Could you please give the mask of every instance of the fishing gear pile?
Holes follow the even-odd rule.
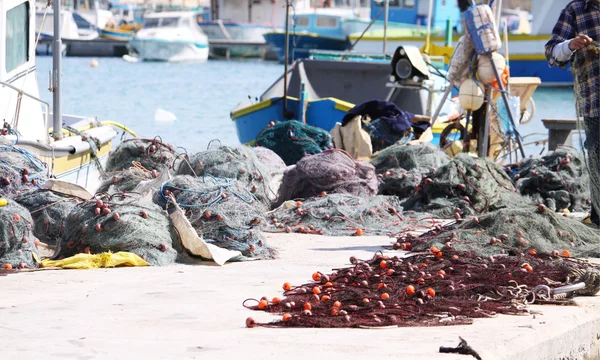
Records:
[[[536,202],[544,204],[553,211],[558,211],[566,209],[570,211],[587,211],[590,207],[590,185],[589,176],[582,155],[574,150],[563,147],[540,158],[527,158],[522,161],[514,179],[521,194],[532,197]]]
[[[398,327],[463,325],[472,323],[474,318],[494,317],[498,314],[516,315],[528,313],[527,304],[575,304],[558,288],[569,283],[584,281],[586,288],[583,294],[591,295],[598,292],[600,273],[595,265],[559,256],[526,255],[520,256],[477,257],[467,252],[452,251],[447,252],[432,248],[425,253],[415,254],[406,258],[390,257],[377,254],[371,259],[364,261],[351,257],[352,266],[333,270],[330,274],[315,272],[312,276],[313,282],[294,286],[288,282],[283,285],[284,293],[282,298],[247,299],[243,305],[248,308],[282,315],[280,319],[269,323],[257,323],[252,317],[246,320],[247,327],[263,326],[270,327],[306,327],[329,328],[398,326]]]
[[[154,195],[154,201],[163,208],[172,211],[174,207],[169,205],[173,200],[183,209],[191,225],[205,241],[225,249],[241,251],[242,256],[265,259],[275,258],[275,250],[269,246],[258,226],[265,222],[264,215],[268,209],[265,205],[256,199],[251,189],[242,182],[234,179],[218,178],[208,175],[201,177],[196,177],[185,175],[179,175],[162,185],[161,189]]]
[[[136,138],[123,141],[119,145],[109,156],[105,171],[112,172],[126,170],[133,166],[137,162],[144,168],[148,170],[160,170],[165,167],[171,170],[176,170],[181,162],[185,155],[178,154],[172,146],[164,142],[159,138],[149,139]]]
[[[334,148],[331,135],[325,130],[305,124],[295,120],[289,120],[275,123],[273,122],[258,134],[255,141],[255,145],[267,148],[278,154],[287,165],[291,165],[295,164],[306,155],[318,154],[325,150]]]
[[[32,229],[34,236],[44,243],[53,246],[61,242],[62,237],[64,233],[65,224],[64,222],[67,218],[70,212],[74,209],[76,205],[84,201],[76,197],[44,189],[38,189],[21,194],[14,198],[14,201],[24,207],[30,212],[33,222],[33,228]]]
[[[0,195],[10,197],[35,188],[46,181],[48,170],[46,164],[24,149],[17,148],[11,145],[0,146]]]
[[[103,179],[97,190],[98,192],[103,193],[113,194],[131,192],[142,182],[152,180],[159,176],[159,172],[155,170],[150,171],[145,169],[138,163],[134,163],[134,166],[127,169],[107,174]]]
[[[250,147],[254,152],[259,160],[261,162],[268,168],[272,176],[281,175],[284,171],[287,166],[280,156],[273,151],[264,147],[260,146]]]
[[[439,168],[432,174],[428,174],[415,189],[415,195],[405,201],[403,205],[405,209],[430,213],[438,217],[459,219],[463,216],[480,214],[504,208],[511,208],[516,209],[525,207],[533,204],[531,199],[521,196],[517,191],[512,181],[501,167],[489,159],[474,158],[466,154],[459,154],[447,164]]]
[[[177,175],[190,175],[201,177],[209,175],[215,177],[221,177],[231,179],[236,179],[249,189],[257,199],[267,205],[270,205],[271,198],[274,198],[277,192],[277,188],[272,189],[272,177],[277,173],[281,174],[282,170],[277,169],[277,165],[265,164],[258,157],[256,153],[252,148],[245,146],[238,147],[221,146],[197,153],[191,156],[188,163],[181,164]]]
[[[416,188],[421,182],[426,174],[433,174],[436,170],[451,161],[447,154],[430,144],[420,144],[416,145],[393,145],[381,151],[371,162],[375,167],[380,180],[379,193],[383,195],[395,195],[402,199],[407,198],[414,194]]]
[[[502,209],[461,222],[446,228],[433,224],[431,231],[419,237],[403,234],[395,245],[395,248],[419,250],[425,250],[432,246],[439,248],[443,251],[454,250],[467,251],[475,255],[484,256],[504,254],[517,255],[523,253],[552,254],[559,254],[565,252],[578,257],[598,257],[600,253],[600,231],[589,226],[576,219],[557,214],[543,205],[537,207],[531,206],[524,206],[519,209]]]
[[[39,242],[33,234],[32,229],[33,220],[28,210],[9,199],[6,205],[0,207],[0,265],[4,270],[30,268],[37,268],[39,259],[37,248]]]
[[[295,167],[289,168],[284,174],[278,197],[279,203],[288,200],[303,198],[304,199],[329,193],[346,194],[368,197],[376,195],[378,190],[378,182],[374,167],[366,162],[355,160],[345,151],[338,149],[331,149],[319,154],[305,157],[297,163]]]
[[[181,249],[177,235],[171,225],[169,217],[156,205],[151,202],[140,199],[138,194],[97,194],[94,200],[87,201],[77,205],[65,220],[65,232],[55,257],[61,259],[81,253],[87,253],[96,254],[108,252],[130,252],[136,254],[151,265],[160,266],[168,265],[175,262]]]
[[[387,235],[392,237],[415,228],[423,218],[413,214],[403,214],[399,198],[391,196],[376,196],[366,197],[343,194],[328,194],[323,196],[313,197],[303,201],[289,201],[273,211],[269,215],[269,221],[264,231],[273,232],[292,232],[336,236]]]

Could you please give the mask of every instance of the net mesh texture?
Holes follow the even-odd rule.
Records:
[[[6,206],[0,206],[0,265],[5,269],[37,268],[39,256],[37,251],[38,241],[35,237],[32,231],[33,221],[28,210],[13,201],[9,200]]]

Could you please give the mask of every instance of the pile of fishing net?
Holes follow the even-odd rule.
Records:
[[[138,163],[144,168],[148,170],[160,170],[165,167],[172,170],[176,170],[181,162],[183,157],[174,150],[173,146],[163,142],[160,138],[148,139],[135,138],[123,141],[119,145],[109,156],[105,171],[112,172],[129,169],[134,163]]]
[[[542,203],[555,212],[566,208],[570,211],[585,211],[589,210],[590,183],[588,174],[582,154],[568,148],[563,147],[540,158],[527,158],[521,162],[518,173],[513,177],[521,194],[531,196],[537,203]]]
[[[21,194],[14,198],[14,201],[18,203],[29,211],[33,220],[33,234],[42,242],[53,246],[60,242],[64,233],[65,222],[70,212],[83,200],[76,197],[49,190],[41,189],[37,189]]]
[[[379,193],[385,195],[395,195],[402,199],[406,198],[414,194],[416,188],[421,182],[425,174],[433,174],[436,170],[450,161],[448,155],[433,145],[427,144],[420,144],[418,145],[393,145],[381,151],[371,162],[375,167],[380,180]]]
[[[131,192],[143,181],[148,181],[158,177],[159,174],[157,170],[150,171],[143,168],[137,163],[127,169],[107,174],[103,177],[102,181],[97,190],[97,192],[102,193],[114,194],[118,193]]]
[[[38,241],[32,233],[32,227],[33,221],[27,209],[10,200],[7,204],[0,207],[0,265],[4,269],[33,268],[37,268],[39,259],[37,251]]]
[[[156,205],[149,201],[141,199],[138,194],[115,194],[111,195],[98,195],[96,200],[91,200],[78,204],[71,212],[65,220],[65,232],[56,254],[58,259],[69,257],[80,253],[129,252],[136,254],[151,265],[162,266],[171,264],[176,261],[180,247],[179,240],[171,224],[169,217]]]
[[[46,164],[30,153],[23,149],[18,148],[11,145],[2,145],[0,148],[0,196],[5,196],[10,197],[35,188],[39,184],[43,183],[47,178],[48,170]]]
[[[313,197],[301,202],[289,201],[269,213],[269,222],[264,231],[271,232],[294,232],[335,236],[362,235],[384,235],[393,236],[422,226],[420,223],[425,215],[403,214],[399,198],[391,196],[373,196],[367,197],[344,194],[328,194],[323,196]]]
[[[325,150],[333,148],[332,137],[328,132],[322,129],[301,123],[295,120],[289,120],[270,124],[258,134],[255,141],[255,145],[267,148],[278,154],[287,165],[292,165],[296,163],[306,155],[317,154]]]
[[[154,195],[154,201],[163,208],[170,209],[171,196],[184,211],[190,223],[197,233],[207,242],[226,249],[240,251],[243,256],[266,259],[274,258],[275,253],[274,249],[267,245],[263,234],[259,231],[258,226],[265,221],[264,217],[267,207],[257,199],[250,189],[243,183],[234,179],[218,178],[208,175],[201,177],[196,177],[185,175],[180,175],[163,184],[160,190]]]
[[[252,148],[245,146],[238,147],[222,146],[197,153],[191,156],[188,162],[181,165],[177,175],[190,175],[201,177],[209,175],[215,177],[221,177],[231,179],[237,179],[243,186],[248,188],[257,199],[267,205],[271,203],[271,198],[274,198],[277,192],[277,185],[272,184],[272,179],[277,173],[281,174],[283,170],[277,163],[272,155],[262,155],[270,157],[269,163],[265,163],[259,159],[256,152]]]
[[[466,154],[459,154],[448,163],[439,168],[432,174],[428,174],[415,189],[415,194],[403,203],[405,209],[423,212],[428,212],[438,217],[448,218],[479,214],[505,208],[521,208],[532,204],[531,200],[518,194],[513,182],[502,168],[491,160],[472,157]]]
[[[405,249],[423,250],[433,246],[440,248],[444,253],[446,249],[465,251],[482,256],[504,254],[515,254],[534,252],[542,254],[550,254],[565,251],[579,257],[600,257],[600,230],[587,225],[578,220],[555,213],[543,205],[537,207],[524,205],[521,209],[502,209],[468,220],[446,229],[433,225],[430,232],[419,237],[402,236],[395,247]]]
[[[284,174],[278,197],[279,203],[288,200],[311,197],[329,193],[348,194],[367,197],[376,195],[379,187],[374,167],[366,162],[354,160],[347,152],[337,149],[331,149],[318,154],[305,157],[297,163],[295,167],[289,168]]]
[[[558,256],[523,255],[517,256],[478,257],[465,252],[449,252],[437,257],[437,248],[426,253],[412,254],[405,258],[389,257],[378,254],[371,259],[364,261],[350,258],[352,266],[333,270],[330,274],[314,273],[312,282],[296,286],[284,283],[284,298],[247,299],[243,305],[250,309],[282,314],[281,319],[268,323],[256,323],[251,317],[246,320],[247,327],[263,326],[272,327],[316,327],[341,328],[345,327],[420,326],[439,326],[471,324],[474,318],[494,317],[498,314],[516,315],[528,313],[527,304],[574,304],[572,300],[551,292],[562,285],[582,282],[586,283],[586,289],[577,291],[577,295],[592,295],[599,291],[600,273],[595,265]]]

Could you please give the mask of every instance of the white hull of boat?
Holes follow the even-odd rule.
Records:
[[[139,54],[141,59],[148,61],[159,61],[178,62],[197,61],[202,62],[208,59],[209,53],[208,44],[196,43],[184,41],[170,41],[147,39],[143,40],[139,39],[134,39],[131,43],[134,48]]]

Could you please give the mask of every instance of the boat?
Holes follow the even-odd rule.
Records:
[[[143,16],[146,11],[145,9],[136,7],[133,5],[123,5],[117,4],[115,5],[110,5],[109,11],[113,14],[113,18],[104,25],[104,27],[100,28],[100,37],[111,40],[122,41],[128,41],[132,38],[134,34],[142,28]]]
[[[33,0],[0,0],[0,18],[7,20],[0,29],[0,43],[7,44],[4,55],[0,57],[0,113],[6,114],[5,124],[1,132],[4,149],[17,149],[42,161],[46,165],[45,171],[58,179],[82,186],[93,194],[100,183],[100,178],[113,144],[118,134],[115,127],[127,128],[117,123],[99,121],[95,118],[89,117],[63,115],[61,111],[61,80],[59,74],[62,60],[59,54],[54,54],[54,64],[50,89],[53,93],[53,113],[50,112],[50,104],[40,99],[36,72],[35,39],[35,4]],[[61,25],[58,18],[53,18],[54,32],[60,35]],[[60,1],[54,2],[55,13],[65,13],[60,11]],[[54,46],[60,46],[61,38],[54,40]]]
[[[540,77],[543,86],[572,86],[573,80],[571,73],[555,67],[549,68],[546,57],[544,46],[551,36],[551,31],[561,11],[565,6],[565,2],[561,0],[550,0],[546,1],[531,1],[531,8],[532,21],[529,34],[513,33],[508,36],[510,59],[510,72],[513,77]],[[358,52],[371,53],[383,53],[383,33],[380,29],[364,33],[356,32],[349,36],[350,41],[361,39],[354,49]],[[391,50],[403,45],[423,48],[426,43],[426,36],[406,36],[391,29],[387,34],[387,43]],[[437,36],[432,31],[431,43],[436,47],[444,48],[447,41],[446,36]],[[401,8],[390,5],[390,13],[403,12]],[[430,0],[416,0],[417,6]],[[456,34],[452,39],[454,43],[459,40]],[[452,53],[453,49],[446,49],[445,53]],[[429,52],[433,55],[440,55],[435,52]],[[498,51],[503,55],[505,49]]]
[[[51,8],[37,4],[31,9],[35,9],[35,21],[32,23],[36,25],[35,29],[36,39],[39,35],[40,40],[36,48],[36,55],[52,55],[52,41],[54,32],[53,25],[54,12]],[[79,39],[80,37],[79,29],[71,11],[65,10],[61,10],[61,15],[60,19],[62,39]],[[66,45],[63,44],[61,48],[62,53],[64,54],[66,50]]]
[[[261,47],[256,45],[267,44],[263,35],[273,29],[271,26],[233,22],[227,22],[220,20],[214,21],[198,21],[200,27],[208,37],[209,41],[215,40],[220,41],[247,42],[248,46],[237,46],[229,49],[229,56],[234,57],[260,57],[264,54]]]
[[[153,13],[145,15],[142,27],[129,42],[129,43],[139,55],[141,59],[149,61],[168,61],[172,62],[189,61],[207,61],[209,52],[208,43],[208,39],[196,21],[197,12],[162,12],[160,13]]]

